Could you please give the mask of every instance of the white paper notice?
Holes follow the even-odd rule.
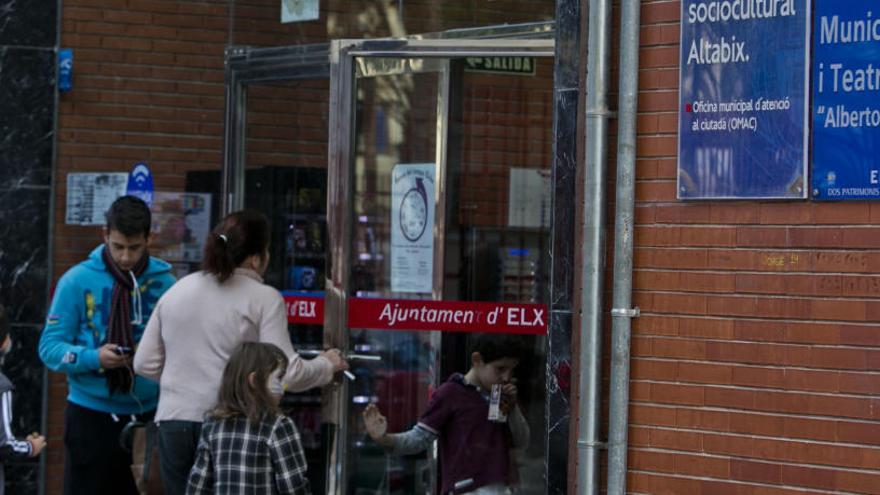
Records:
[[[77,225],[104,225],[106,212],[112,203],[119,197],[125,195],[128,179],[128,173],[71,173],[67,175],[66,220],[66,224]]]
[[[435,166],[434,162],[421,164],[396,164],[392,171],[391,220],[391,292],[428,293],[432,292],[434,248]]]
[[[319,19],[320,15],[319,6],[319,0],[282,0],[281,5],[281,22],[286,23],[315,20]]]
[[[520,227],[537,228],[550,226],[551,207],[550,172],[538,169],[511,168],[509,178],[508,227]]]

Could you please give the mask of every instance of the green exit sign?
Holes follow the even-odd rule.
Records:
[[[509,57],[501,56],[493,57],[469,57],[465,59],[465,70],[472,72],[483,72],[508,74],[531,75],[535,75],[535,59],[531,57]]]

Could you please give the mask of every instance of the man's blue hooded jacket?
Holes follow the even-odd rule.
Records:
[[[58,282],[39,344],[39,356],[49,369],[68,374],[68,401],[86,408],[107,413],[132,414],[151,411],[156,408],[158,397],[158,383],[136,376],[130,393],[116,391],[111,397],[99,360],[99,348],[105,343],[114,281],[102,258],[102,253],[105,248],[103,244],[91,252],[88,258],[67,271]],[[145,271],[138,280],[143,319],[140,323],[132,325],[135,342],[139,342],[147,322],[159,298],[175,281],[168,263],[151,257]]]

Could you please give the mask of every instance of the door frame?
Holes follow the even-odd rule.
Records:
[[[555,57],[555,43],[552,23],[538,23],[513,29],[509,26],[484,30],[466,30],[443,33],[436,37],[417,37],[402,39],[360,40],[333,40],[330,49],[330,140],[328,170],[328,225],[331,249],[332,267],[325,297],[325,342],[342,349],[348,348],[347,314],[354,225],[354,158],[357,61],[361,59],[444,59],[438,91],[435,186],[435,238],[433,299],[443,299],[445,217],[446,175],[446,146],[448,135],[449,95],[451,86],[449,60],[454,58],[502,56],[507,57]],[[335,415],[331,442],[327,486],[328,493],[347,494],[348,423],[346,419],[349,400],[348,385],[344,383],[336,389],[333,411]]]
[[[228,46],[224,53],[225,96],[223,159],[221,187],[221,216],[244,207],[244,190],[247,95],[248,84],[315,79],[330,79],[331,67],[331,42],[311,44],[273,47]],[[360,43],[360,49],[376,51],[398,46],[405,51],[419,47],[421,40],[486,40],[505,38],[520,40],[537,39],[554,39],[555,22],[549,21],[451,30],[437,33],[429,33],[403,38],[387,38],[367,40],[348,40],[352,43]],[[328,164],[333,162],[333,153],[331,149]],[[445,56],[438,51],[434,56]],[[493,53],[500,56],[505,54]]]
[[[221,187],[221,216],[243,208],[245,192],[247,91],[250,84],[322,79],[329,79],[329,43],[265,48],[257,48],[242,46],[230,46],[225,51],[225,99],[223,161]]]
[[[330,79],[330,99],[327,206],[330,271],[325,289],[324,344],[345,349],[348,343],[347,319],[353,225],[353,153],[356,64],[357,58],[445,59],[438,93],[437,176],[436,185],[435,224],[439,226],[440,242],[435,238],[435,267],[442,266],[446,187],[445,154],[448,133],[449,97],[451,90],[449,59],[469,57],[555,57],[555,21],[461,29],[396,38],[334,40],[328,43],[262,48],[230,45],[225,52],[225,100],[223,162],[221,188],[221,216],[243,208],[245,191],[247,90],[249,84],[322,79]],[[328,429],[328,454],[327,493],[346,494],[347,476],[345,462],[338,462],[347,458],[347,415],[348,386],[344,383],[333,391],[325,394],[325,420],[331,423]],[[442,299],[443,270],[434,269],[433,299]]]

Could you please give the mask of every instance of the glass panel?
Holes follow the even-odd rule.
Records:
[[[437,102],[440,78],[437,72],[377,76],[357,79],[356,99],[354,199],[353,208],[355,222],[351,274],[351,295],[357,297],[387,297],[430,298],[430,292],[401,294],[391,292],[391,207],[392,171],[397,164],[434,164],[436,160]],[[348,419],[348,494],[403,494],[430,493],[434,484],[432,464],[427,453],[403,457],[388,456],[366,436],[360,414],[367,404],[374,402],[388,418],[389,432],[405,431],[412,427],[425,407],[436,376],[437,338],[432,332],[406,332],[351,329],[350,344],[352,352],[381,356],[381,361],[350,361],[356,379],[350,386],[350,401]],[[362,61],[361,72],[371,73],[370,68],[388,66],[381,60]],[[425,67],[421,60],[410,60],[409,67]]]
[[[266,283],[280,290],[286,297],[303,298],[323,298],[325,272],[329,269],[326,220],[326,207],[329,80],[296,81],[273,84],[250,85],[247,90],[245,189],[245,206],[266,213],[271,225],[270,264],[265,277]],[[320,388],[301,393],[284,395],[281,408],[297,423],[309,467],[309,476],[314,493],[323,493],[326,474],[326,429],[322,421]],[[316,351],[323,348],[323,324],[290,323],[289,328],[292,345],[299,352]],[[296,305],[293,312],[295,319],[309,318],[313,307]]]
[[[550,172],[552,160],[552,59],[455,60],[449,95],[449,129],[446,146],[446,224],[442,226],[445,256],[443,270],[443,299],[459,300],[548,303]],[[355,146],[354,229],[351,295],[357,297],[428,298],[428,293],[396,293],[391,290],[390,242],[392,168],[400,163],[432,163],[436,160],[437,98],[440,79],[433,73],[378,76],[358,79]],[[357,379],[352,385],[349,408],[348,493],[436,493],[437,483],[433,452],[406,457],[387,456],[367,438],[359,415],[366,403],[375,402],[389,420],[389,433],[410,430],[422,412],[433,387],[453,373],[467,373],[472,335],[448,333],[398,332],[351,329],[352,350],[382,356],[382,362],[352,362]],[[530,336],[531,356],[517,367],[519,403],[532,431],[529,445],[514,451],[519,493],[544,493],[545,381],[546,338]],[[419,66],[412,59],[405,66]]]
[[[514,69],[505,74],[474,70],[472,61],[463,59],[461,117],[450,120],[450,136],[462,136],[458,142],[451,141],[448,155],[450,182],[458,188],[447,193],[453,213],[447,229],[458,228],[458,236],[449,234],[449,240],[460,238],[463,245],[456,249],[447,244],[447,251],[463,253],[459,270],[447,270],[446,287],[460,287],[460,298],[468,300],[549,303],[550,177],[552,163],[553,59],[514,59],[492,61],[493,69]],[[519,480],[519,493],[544,493],[545,437],[544,409],[546,390],[544,380],[546,337],[530,337],[531,357],[517,366],[519,404],[532,430],[529,446],[515,451]],[[468,349],[472,336],[447,335],[444,339],[443,348]],[[460,368],[449,370],[444,365],[444,374],[467,368],[467,351],[457,357]]]
[[[355,223],[351,289],[354,296],[391,297],[390,266],[390,245],[392,169],[399,164],[433,164],[436,160],[437,106],[438,73],[417,73],[413,74],[391,75],[358,79],[356,116],[354,205]]]

